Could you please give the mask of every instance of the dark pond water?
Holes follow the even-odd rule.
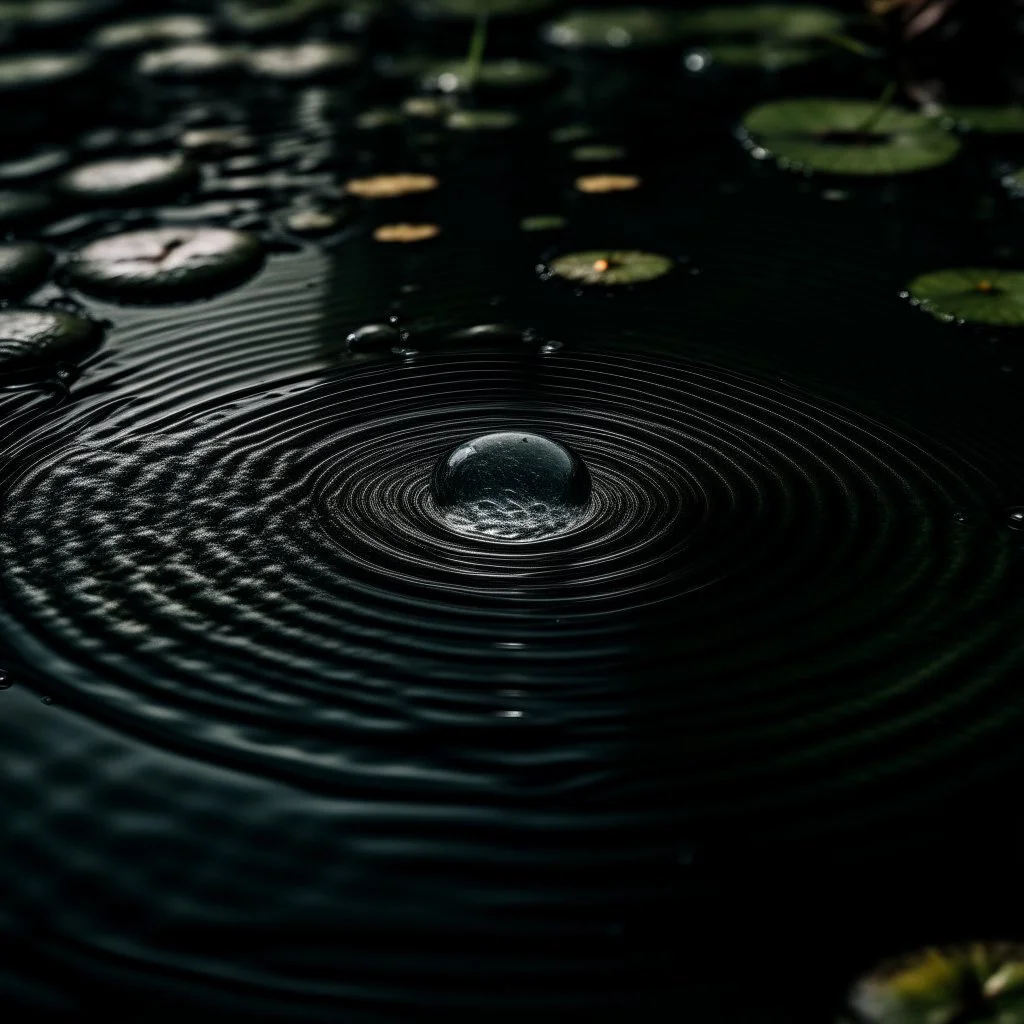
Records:
[[[554,73],[508,95],[486,78],[460,109],[512,111],[481,128],[398,70],[401,56],[461,59],[471,30],[384,5],[316,4],[260,34],[267,5],[81,3],[25,23],[0,4],[1,229],[25,247],[0,268],[0,563],[2,874],[0,990],[14,1020],[97,1009],[147,1020],[571,1020],[832,1021],[853,978],[881,958],[933,942],[1022,937],[1021,767],[1024,575],[1021,327],[946,323],[900,294],[925,271],[992,267],[995,277],[963,288],[1012,307],[1024,250],[1020,201],[1002,184],[1024,155],[1023,134],[968,134],[949,162],[912,175],[807,174],[785,168],[735,128],[748,107],[785,96],[878,97],[887,65],[828,46],[820,61],[770,72],[708,60],[708,42],[578,53],[544,45],[538,26],[557,11],[490,23],[487,54],[535,60]],[[949,103],[1014,102],[1013,46],[967,19],[948,40],[912,51],[927,76],[949,75]],[[837,122],[831,142],[877,153],[903,129]],[[183,17],[141,36],[102,26],[173,10]],[[31,51],[73,55],[32,67],[11,62]],[[391,198],[378,174],[416,175]],[[275,44],[342,43],[279,54]]]

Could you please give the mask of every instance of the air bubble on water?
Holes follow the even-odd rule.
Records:
[[[369,324],[358,328],[349,333],[346,338],[347,347],[352,351],[357,352],[379,349],[390,348],[400,340],[399,332],[391,324]]]
[[[7,671],[3,669],[0,669],[0,690],[4,690],[9,689],[12,685],[12,681]]]
[[[432,499],[448,527],[458,533],[492,540],[531,541],[546,539],[563,533],[577,523],[589,503],[591,484],[589,472],[576,453],[561,443],[534,433],[509,431],[484,435],[453,448],[436,463],[431,483]]]
[[[391,353],[400,358],[409,360],[419,355],[419,350],[414,347],[405,345],[397,345],[391,348]]]
[[[1006,521],[1008,526],[1012,529],[1020,531],[1024,531],[1024,506],[1016,506],[1009,508],[1006,512]]]
[[[558,341],[548,341],[539,346],[538,352],[542,355],[552,355],[560,351],[563,347],[563,343]]]
[[[54,703],[54,699],[49,696],[45,696],[41,698],[41,703],[45,705],[50,706]]]
[[[960,511],[956,511],[953,516],[954,522],[960,525],[965,525],[970,522],[970,518],[967,513]]]

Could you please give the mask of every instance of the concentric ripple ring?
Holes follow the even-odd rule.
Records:
[[[9,613],[2,625],[26,659],[46,666],[63,698],[124,727],[262,772],[340,791],[366,787],[403,793],[402,759],[411,747],[426,761],[417,777],[484,798],[505,753],[489,740],[497,686],[514,686],[538,703],[534,715],[573,730],[601,722],[609,734],[669,748],[683,760],[675,799],[692,807],[788,806],[881,788],[880,813],[961,757],[978,766],[1012,748],[1011,681],[1023,658],[1005,606],[1013,533],[986,525],[1001,488],[971,463],[825,400],[732,372],[653,357],[598,353],[537,357],[477,352],[365,363],[329,379],[307,379],[210,410],[142,422],[130,407],[4,483],[0,557]],[[447,529],[430,496],[430,475],[439,456],[467,438],[510,429],[556,437],[579,453],[593,478],[589,513],[564,533],[529,544],[482,543]],[[439,754],[453,728],[470,744],[457,758]],[[518,764],[546,762],[538,748]]]

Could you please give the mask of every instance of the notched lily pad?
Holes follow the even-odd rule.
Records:
[[[879,112],[877,102],[828,99],[788,99],[761,105],[748,112],[742,123],[744,142],[755,156],[773,156],[783,165],[799,170],[807,169],[837,174],[872,176],[908,173],[938,167],[950,161],[960,150],[960,140],[927,116],[892,106]]]
[[[988,1021],[998,1024],[1021,1024],[1024,1020],[1024,945],[1016,943],[976,943],[926,949],[886,963],[854,984],[849,999],[850,1008],[862,1024],[947,1024]]]
[[[543,272],[544,277],[556,277],[585,286],[614,287],[637,284],[654,280],[667,274],[674,266],[674,261],[669,257],[659,254],[635,250],[590,250],[560,255],[549,261]]]
[[[70,281],[84,292],[115,301],[144,304],[171,302],[207,297],[242,283],[259,269],[263,260],[263,249],[258,239],[248,233],[224,228],[183,227],[143,230],[105,237],[86,245],[74,254],[67,268]]]
[[[926,273],[915,278],[907,287],[907,295],[922,309],[943,320],[999,326],[1024,326],[1024,272],[991,268],[959,268]]]

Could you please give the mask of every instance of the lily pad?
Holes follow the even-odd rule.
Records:
[[[846,175],[887,175],[913,172],[940,166],[950,161],[960,150],[960,141],[930,117],[892,106],[879,112],[876,102],[832,99],[787,99],[755,107],[743,119],[742,127],[749,147],[759,156],[772,155],[787,166]]]
[[[57,179],[56,188],[69,199],[96,204],[107,203],[130,204],[174,197],[194,185],[199,176],[197,167],[180,154],[172,153],[112,158],[83,164],[64,173]]]
[[[88,244],[74,254],[68,265],[68,274],[73,284],[89,294],[125,303],[156,304],[208,297],[240,284],[255,274],[263,263],[263,248],[257,238],[244,232],[222,228],[203,227],[197,228],[184,227],[141,230],[105,237]]]
[[[850,1006],[864,1024],[946,1024],[953,1021],[990,1020],[999,1024],[1017,1024],[1024,1019],[1024,946],[1014,943],[978,943],[927,949],[887,963],[857,982],[850,995]]]
[[[63,87],[73,80],[82,77],[93,68],[92,58],[85,54],[53,53],[23,53],[0,57],[0,94]]]
[[[188,42],[206,38],[212,33],[212,24],[205,18],[198,15],[184,14],[153,16],[117,22],[102,27],[94,32],[90,39],[91,44],[98,49],[109,52],[125,52],[154,46]]]
[[[135,69],[141,74],[150,78],[188,80],[214,77],[238,71],[243,67],[246,51],[240,47],[210,42],[193,42],[147,51],[139,55]]]
[[[514,112],[501,110],[485,110],[468,109],[457,110],[448,115],[444,122],[447,128],[458,131],[498,131],[507,130],[517,125],[520,119]]]
[[[748,35],[780,37],[791,40],[819,38],[842,30],[846,19],[840,12],[814,6],[791,6],[765,4],[760,5],[736,7],[718,6],[679,15],[677,24],[680,31],[688,35],[724,36],[729,35]]]
[[[758,68],[769,71],[777,71],[810,63],[821,58],[825,52],[824,48],[800,43],[789,43],[773,40],[763,40],[755,43],[714,43],[688,53],[684,59],[684,64],[688,70],[698,72],[717,65],[732,68]]]
[[[950,122],[962,130],[984,134],[1017,134],[1024,133],[1024,106],[1009,105],[1005,106],[956,106],[943,108],[939,116],[941,120]]]
[[[353,46],[341,43],[311,41],[296,44],[260,47],[247,56],[250,70],[262,77],[288,82],[298,83],[335,77],[346,73],[356,65],[359,55],[358,50]]]
[[[564,254],[553,259],[547,265],[545,277],[555,276],[581,285],[605,287],[613,287],[636,284],[654,280],[667,274],[674,266],[673,259],[659,254],[634,250],[591,250]]]
[[[624,7],[606,9],[573,11],[543,27],[543,37],[549,44],[566,49],[600,49],[607,50],[660,48],[674,44],[679,38],[679,20],[676,12],[663,8]]]
[[[964,268],[937,271],[920,275],[908,285],[907,294],[924,310],[941,319],[948,320],[957,319],[965,322],[998,326],[1024,326],[1024,272],[989,268]]]

